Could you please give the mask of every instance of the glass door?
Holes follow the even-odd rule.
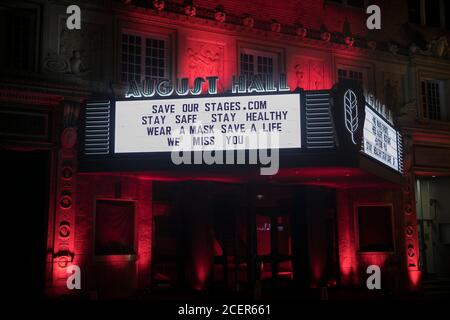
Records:
[[[291,240],[290,219],[288,215],[277,215],[274,208],[266,213],[256,214],[256,227],[257,251],[260,274],[260,279],[262,280],[282,278],[291,280],[293,276],[292,267],[292,251]]]

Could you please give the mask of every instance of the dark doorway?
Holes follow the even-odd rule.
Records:
[[[2,200],[1,204],[2,220],[2,242],[7,264],[8,273],[3,276],[3,289],[11,299],[35,299],[42,298],[44,294],[45,278],[45,266],[48,214],[49,184],[49,151],[19,152],[1,150],[0,155],[2,167]]]
[[[261,280],[282,278],[293,279],[292,264],[291,233],[291,228],[289,216],[289,212],[282,212],[279,207],[267,208],[258,208],[256,218],[257,252],[259,264],[258,268],[261,274],[260,276]]]
[[[244,286],[247,281],[247,257],[248,252],[246,242],[246,209],[242,202],[243,186],[205,181],[165,182],[158,181],[153,184],[153,203],[152,282],[154,289],[159,290],[166,288],[180,289],[193,288],[197,290],[207,289],[212,290],[234,289]]]
[[[155,182],[153,186],[153,234],[152,283],[155,289],[172,288],[193,288],[197,290],[208,290],[208,294],[238,294],[279,298],[281,293],[287,296],[300,287],[306,289],[312,286],[323,286],[337,277],[337,252],[335,226],[335,194],[333,189],[290,185],[264,184],[232,184],[204,181],[188,181],[184,182]]]

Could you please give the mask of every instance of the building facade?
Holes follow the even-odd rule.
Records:
[[[367,30],[366,1],[254,1],[251,5],[236,0],[212,1],[37,1],[4,1],[0,6],[2,43],[0,92],[1,150],[10,183],[7,200],[23,204],[18,215],[9,215],[7,223],[14,231],[21,224],[23,233],[7,253],[14,268],[11,285],[24,291],[33,279],[35,294],[55,297],[75,295],[91,298],[127,297],[137,294],[162,295],[181,288],[265,294],[312,288],[365,288],[368,265],[380,266],[383,290],[397,294],[420,289],[422,275],[449,276],[449,209],[450,137],[448,24],[444,1],[376,1],[381,8],[382,30]],[[262,176],[245,167],[210,170],[206,167],[175,169],[152,157],[117,159],[86,157],[88,116],[96,107],[109,114],[111,101],[124,99],[131,83],[140,83],[144,80],[187,79],[189,87],[195,86],[194,79],[218,76],[218,94],[229,94],[236,76],[268,75],[276,77],[285,74],[290,90],[300,87],[307,113],[318,112],[313,100],[328,106],[339,83],[350,82],[363,90],[365,102],[383,122],[398,130],[404,149],[394,170],[353,149],[347,152],[335,119],[337,104],[330,105],[330,147],[335,153],[314,153],[288,158],[275,176]],[[72,264],[81,267],[82,290],[68,290],[67,283]],[[67,8],[75,3],[81,8],[81,29],[69,29]],[[313,135],[305,131],[305,145],[314,146]],[[24,201],[24,181],[28,181],[29,198]]]

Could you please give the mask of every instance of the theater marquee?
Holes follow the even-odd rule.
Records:
[[[252,148],[248,141],[250,136],[255,135],[267,134],[277,138],[270,141],[271,148],[287,149],[301,147],[301,105],[299,93],[282,93],[276,94],[241,95],[221,97],[215,96],[150,100],[131,100],[117,101],[115,107],[115,138],[114,153],[137,153],[170,152],[183,144],[183,151],[204,150],[240,150]]]
[[[196,79],[192,88],[187,88],[187,81],[168,82],[149,82],[140,87],[133,85],[129,91],[134,94],[129,98],[88,101],[82,113],[79,150],[81,170],[92,171],[148,170],[173,169],[171,152],[251,150],[280,149],[281,166],[291,167],[304,166],[354,167],[362,165],[361,157],[368,158],[372,163],[376,162],[382,170],[388,169],[403,174],[402,136],[385,114],[374,108],[364,96],[362,88],[353,81],[341,81],[329,90],[290,90],[283,75],[276,83],[267,80],[239,77],[233,77],[230,93],[220,95],[216,89],[217,77],[211,77],[207,82]],[[201,84],[206,84],[207,91],[201,91]],[[260,143],[261,136],[265,138],[265,143]],[[171,95],[165,96],[166,90]]]
[[[374,110],[370,107],[366,105],[365,113],[366,112],[364,125],[363,142],[364,146],[362,151],[369,156],[379,161],[393,169],[399,172],[399,152],[398,148],[399,140],[399,133],[384,119]]]

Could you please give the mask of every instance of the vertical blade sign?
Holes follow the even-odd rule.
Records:
[[[359,123],[358,122],[358,107],[357,98],[354,92],[350,88],[345,92],[344,96],[345,118],[345,124],[346,128],[350,134],[352,139],[353,144],[357,145],[354,135],[358,128]]]

